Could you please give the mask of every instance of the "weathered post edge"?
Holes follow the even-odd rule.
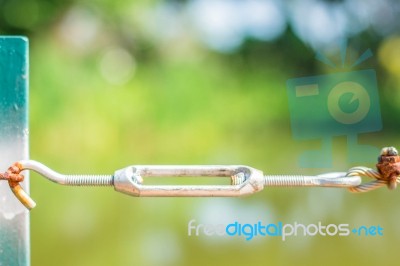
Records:
[[[27,37],[17,36],[0,36],[0,169],[5,170],[14,162],[23,159],[28,159],[29,148],[28,115],[29,56],[28,55],[29,43]],[[29,221],[29,213],[15,197],[8,186],[8,182],[4,181],[0,183],[0,265],[10,266],[15,265],[30,265],[30,244]],[[29,191],[29,177],[25,175],[25,180],[22,185],[26,191]]]

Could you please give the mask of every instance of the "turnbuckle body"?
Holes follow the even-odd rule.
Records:
[[[233,197],[252,194],[261,190],[264,188],[264,177],[261,171],[248,166],[232,165],[227,166],[219,165],[201,166],[189,165],[142,165],[138,166],[130,166],[115,172],[114,177],[114,187],[116,191],[135,196],[146,197]],[[229,177],[231,180],[231,185],[144,185],[144,179],[149,177]]]

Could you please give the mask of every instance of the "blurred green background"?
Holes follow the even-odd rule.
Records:
[[[132,164],[246,164],[262,170],[266,173],[309,174],[335,170],[344,171],[353,165],[346,160],[346,135],[333,138],[333,167],[328,169],[301,169],[296,162],[303,151],[320,147],[320,140],[295,141],[291,133],[286,81],[292,78],[371,68],[377,72],[383,127],[382,131],[359,135],[359,142],[380,147],[392,145],[399,147],[400,86],[400,6],[396,0],[372,1],[278,1],[274,0],[228,1],[195,0],[191,1],[112,1],[0,0],[0,35],[27,35],[30,40],[30,156],[63,173],[109,173]],[[340,189],[301,189],[267,188],[249,198],[132,198],[105,188],[79,188],[58,186],[32,173],[31,178],[31,194],[38,204],[31,214],[31,235],[32,265],[286,265],[290,264],[337,265],[342,262],[353,265],[395,264],[397,260],[397,245],[400,233],[397,223],[400,213],[395,204],[399,192],[383,189],[357,196]],[[199,223],[223,223],[235,220],[294,223],[347,223],[354,226],[379,225],[384,228],[384,236],[314,237],[298,237],[282,242],[280,238],[264,237],[247,241],[241,237],[188,237],[187,224],[193,218]],[[315,52],[321,52],[340,65],[340,42],[348,41],[346,65],[350,66],[368,47],[375,55],[355,68],[332,68],[315,59]]]

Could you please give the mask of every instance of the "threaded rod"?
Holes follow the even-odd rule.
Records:
[[[111,175],[65,175],[65,185],[74,186],[113,186],[113,176]]]

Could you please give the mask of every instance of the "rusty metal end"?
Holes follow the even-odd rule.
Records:
[[[9,184],[11,189],[14,194],[23,205],[29,210],[33,209],[36,205],[35,201],[25,192],[18,182],[9,181]]]
[[[378,171],[381,175],[379,179],[386,181],[389,189],[392,190],[396,189],[397,185],[397,179],[400,175],[400,157],[396,148],[392,147],[386,147],[384,148],[383,148],[379,157],[378,158],[378,162],[376,165]]]
[[[24,180],[24,176],[19,173],[24,170],[22,165],[20,162],[16,162],[8,168],[7,172],[3,175],[8,181],[10,188],[19,201],[28,209],[30,210],[36,206],[36,204],[25,191],[24,191],[19,182],[21,182]]]

